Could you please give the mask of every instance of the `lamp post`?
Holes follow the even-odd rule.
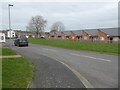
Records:
[[[9,18],[9,26],[10,34],[10,38],[11,40],[11,29],[12,31],[11,26],[11,22],[10,11],[10,7],[14,5],[11,4],[8,4],[8,8]],[[11,47],[12,42],[13,41],[9,40],[11,41],[10,46]]]
[[[8,4],[8,8],[9,16],[9,30],[11,30],[11,22],[10,11],[10,6],[14,6],[12,4]]]

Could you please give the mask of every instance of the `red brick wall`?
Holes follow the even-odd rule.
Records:
[[[47,33],[47,38],[51,38],[51,37],[50,33]]]
[[[78,39],[78,38],[75,33],[71,32],[70,33],[70,39],[74,41],[77,41]],[[73,36],[74,38],[75,39],[72,38]]]
[[[54,33],[54,38],[58,38],[58,34]]]
[[[62,32],[61,35],[62,38],[66,39],[66,35]]]
[[[89,41],[91,37],[92,36],[87,35],[89,34],[84,31],[82,31],[82,38],[84,41],[84,37],[87,37],[87,40],[85,41]]]
[[[105,32],[99,31],[98,32],[98,39],[100,42],[108,43],[109,37],[108,38],[107,34],[103,33]],[[104,40],[102,42],[100,39],[100,37],[104,37]]]

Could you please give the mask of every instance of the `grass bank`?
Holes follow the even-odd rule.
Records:
[[[32,80],[33,76],[33,67],[32,63],[31,63],[26,59],[22,57],[18,57],[20,58],[2,58],[2,88],[27,88],[29,82]],[[8,51],[11,49],[3,49],[3,52],[8,50]],[[12,50],[11,51],[12,55],[14,52],[16,55],[16,52]],[[5,55],[7,54],[8,56],[8,52],[6,52]]]
[[[7,55],[17,55],[17,53],[16,52],[9,48],[0,48],[0,55],[4,56]]]
[[[26,88],[28,84],[32,79],[33,75],[33,65],[30,63],[24,58],[3,58],[2,61],[2,88]]]
[[[37,38],[29,38],[28,41],[29,39],[29,43],[36,44],[44,45],[51,46],[59,47],[64,48],[73,49],[77,50],[90,51],[98,52],[111,53],[118,54],[119,53],[120,55],[120,52],[118,52],[118,44],[114,44],[102,43],[97,43],[93,42],[95,43],[89,42],[79,42],[75,41],[77,42],[71,41],[63,41],[53,40],[49,40]]]

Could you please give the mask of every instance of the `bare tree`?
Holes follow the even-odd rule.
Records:
[[[47,21],[45,20],[44,19],[42,16],[35,16],[34,18],[33,16],[28,24],[29,25],[25,28],[28,30],[35,32],[38,38],[40,35],[40,33],[44,32],[44,29],[46,26]]]
[[[65,27],[63,23],[59,21],[59,22],[54,23],[51,28],[51,32],[62,31],[64,31]]]

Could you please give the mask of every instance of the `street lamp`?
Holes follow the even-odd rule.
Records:
[[[14,5],[11,4],[8,4],[8,8],[9,16],[9,30],[12,30],[11,28],[11,24],[10,11],[10,7]],[[10,32],[10,38],[11,40],[11,31]],[[10,39],[11,42],[10,47],[11,47],[12,42]]]
[[[9,30],[11,30],[11,23],[10,12],[10,6],[14,6],[12,4],[8,4],[8,8],[9,16]]]

